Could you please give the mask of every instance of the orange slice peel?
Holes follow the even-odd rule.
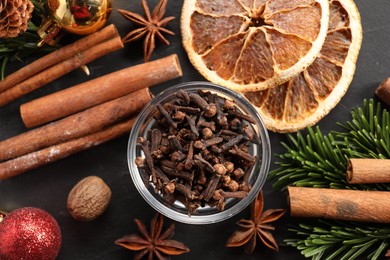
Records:
[[[181,29],[183,45],[193,66],[207,79],[212,82],[241,92],[264,90],[282,84],[306,69],[315,59],[319,53],[326,37],[329,21],[329,5],[328,0],[293,0],[289,1],[279,0],[258,1],[252,0],[184,0],[181,19]]]
[[[362,30],[359,12],[356,6],[352,0],[332,0],[330,3],[330,20],[327,36],[321,51],[315,61],[304,71],[289,81],[274,88],[267,90],[243,93],[258,110],[268,129],[277,132],[294,132],[315,124],[331,111],[339,102],[348,89],[355,73],[356,64],[362,41]]]

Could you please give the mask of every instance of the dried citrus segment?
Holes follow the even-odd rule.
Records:
[[[316,2],[313,0],[291,0],[287,1],[283,0],[269,0],[267,4],[265,11],[267,13],[274,13],[282,11],[296,9],[294,8],[300,7],[304,7],[309,6],[314,4]]]
[[[318,35],[321,27],[320,21],[321,15],[321,10],[317,4],[312,6],[306,7],[300,7],[291,10],[273,14],[265,19],[265,23],[272,24],[275,28],[280,30],[287,34],[293,34],[305,39],[309,42],[313,42]],[[294,20],[294,23],[290,22]]]
[[[233,0],[212,0],[214,1],[206,0],[199,0],[195,1],[191,1],[196,3],[196,6],[198,10],[206,14],[221,15],[227,15],[242,14],[246,12],[246,11],[240,2]]]
[[[332,62],[340,66],[342,66],[348,53],[348,50],[351,43],[350,41],[351,39],[351,34],[350,30],[346,29],[339,29],[339,30],[328,33],[328,35],[325,43],[321,51],[321,56],[329,60],[332,60]]]
[[[215,1],[203,0],[184,0],[181,21],[181,28],[183,45],[194,67],[209,81],[225,86],[238,91],[246,91],[263,90],[280,84],[299,74],[311,64],[319,53],[324,42],[329,22],[329,5],[328,0],[294,0],[290,1],[272,0],[219,0]]]
[[[266,35],[264,31],[259,29],[260,30],[253,30],[251,34],[246,42],[246,47],[240,46],[241,57],[239,58],[235,67],[234,76],[235,74],[236,81],[240,81],[246,83],[251,83],[254,81],[262,81],[273,76],[274,71],[270,65],[275,63],[274,62],[270,46],[266,39]]]
[[[269,45],[270,45],[277,68],[274,67],[275,70],[286,70],[291,67],[298,62],[302,56],[309,51],[312,46],[310,43],[295,35],[291,34],[284,34],[276,30],[272,29],[268,29],[267,32]]]
[[[336,64],[321,58],[317,58],[315,62],[303,73],[307,79],[308,83],[313,87],[313,92],[317,93],[318,100],[320,101],[328,96],[332,91],[334,87],[340,79],[342,72],[342,67],[337,66]]]
[[[218,42],[230,36],[239,32],[245,22],[245,18],[238,16],[216,17],[195,12],[193,15],[193,19],[195,22],[191,24],[191,28],[194,33],[193,42],[193,46],[196,52],[201,54],[208,50]]]
[[[279,132],[293,132],[315,124],[335,107],[347,90],[352,80],[355,70],[357,57],[360,50],[362,39],[362,31],[359,13],[353,1],[351,0],[332,0],[330,3],[330,18],[327,36],[321,51],[315,61],[304,71],[287,82],[269,90],[250,92],[245,93],[246,97],[256,106],[262,117],[268,129]]]
[[[208,67],[219,75],[220,78],[226,79],[230,77],[233,73],[235,68],[235,64],[232,60],[236,61],[239,57],[241,53],[241,49],[243,48],[248,33],[241,33],[232,36],[224,40],[220,43],[213,47],[213,49],[206,53],[203,58],[206,65]]]

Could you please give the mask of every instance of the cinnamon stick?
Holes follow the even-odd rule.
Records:
[[[80,111],[93,106],[133,92],[146,86],[150,87],[155,85],[178,77],[182,75],[180,64],[177,55],[171,55],[164,58],[126,68],[106,75],[51,94],[21,105],[20,110],[21,116],[26,127],[34,127]]]
[[[50,67],[31,77],[0,93],[0,107],[5,105],[24,95],[29,93],[66,74],[77,68],[90,62],[108,53],[112,52],[121,48],[123,48],[123,44],[121,38],[118,36],[101,43],[82,51],[78,53],[74,56],[68,59],[58,63]]]
[[[290,210],[291,216],[298,217],[317,217],[343,220],[367,222],[390,223],[390,193],[382,191],[368,191],[315,188],[293,187],[288,187]]]
[[[151,98],[149,90],[146,88],[120,98],[107,102],[54,122],[18,135],[0,142],[0,161],[11,159],[50,146],[61,143],[96,132],[112,124],[130,116],[141,110]]]
[[[390,160],[386,159],[357,158],[352,158],[348,160],[347,169],[347,181],[352,184],[358,184],[379,183],[390,183]]]
[[[9,75],[2,81],[0,81],[0,93],[12,87],[26,79],[36,74],[49,67],[74,56],[78,53],[83,50],[87,50],[92,47],[109,39],[119,36],[118,32],[115,26],[112,24],[73,43],[63,47],[37,60],[13,73]]]
[[[56,161],[64,158],[76,153],[96,146],[129,132],[133,125],[136,117],[132,117],[132,118],[113,125],[103,130],[89,135],[45,148],[2,163],[0,163],[0,180],[7,179],[18,175],[39,167]]]
[[[388,105],[390,105],[390,77],[388,78],[382,82],[379,86],[375,91],[375,93],[382,101]]]

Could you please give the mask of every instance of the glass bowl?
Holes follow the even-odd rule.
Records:
[[[190,224],[207,224],[216,223],[232,217],[247,207],[256,196],[261,189],[267,177],[269,169],[271,157],[271,150],[269,137],[265,126],[260,116],[256,110],[243,96],[238,93],[223,87],[207,82],[186,82],[169,88],[154,97],[150,102],[140,113],[131,131],[128,144],[127,157],[130,174],[135,186],[143,198],[156,210],[165,216],[179,222]],[[189,214],[188,210],[184,204],[179,200],[169,201],[163,196],[161,192],[156,191],[156,187],[149,179],[150,177],[145,174],[144,168],[137,168],[136,159],[140,157],[145,157],[144,152],[137,143],[139,137],[147,138],[151,130],[156,127],[156,116],[159,112],[156,106],[161,105],[175,98],[178,91],[183,91],[187,93],[197,93],[198,90],[208,91],[226,99],[234,101],[237,108],[243,113],[251,116],[256,124],[250,124],[257,140],[257,144],[251,144],[248,151],[252,156],[256,156],[256,160],[248,172],[247,182],[251,187],[246,197],[242,198],[232,198],[225,200],[224,209],[220,210],[215,206],[207,204],[197,208],[196,212]]]

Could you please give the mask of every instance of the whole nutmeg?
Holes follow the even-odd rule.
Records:
[[[111,199],[111,191],[107,184],[99,177],[95,176],[90,176],[81,180],[73,187],[68,196],[67,203],[67,207],[69,212],[75,220],[86,221],[90,221],[98,217],[105,211],[108,206]]]

